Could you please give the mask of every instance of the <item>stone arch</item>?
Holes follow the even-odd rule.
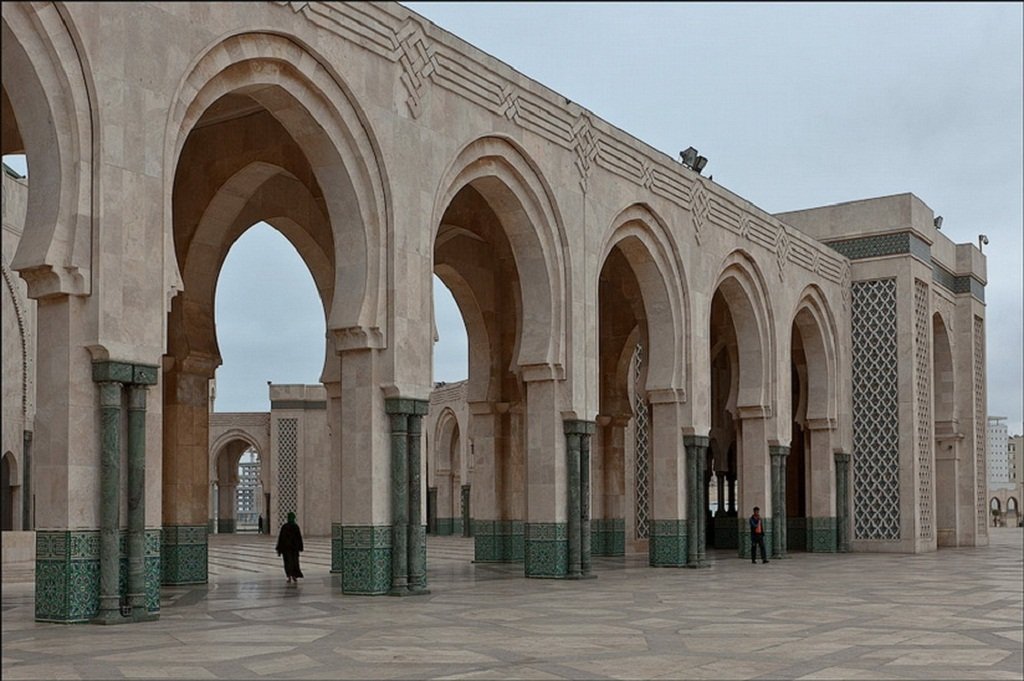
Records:
[[[462,317],[466,329],[468,352],[468,370],[467,401],[472,402],[486,399],[491,387],[488,375],[492,356],[491,338],[487,328],[482,307],[472,287],[455,267],[441,264],[435,266],[435,271],[451,292]]]
[[[990,510],[1001,512],[1001,508],[1002,508],[1000,499],[998,497],[992,496],[989,503]]]
[[[238,33],[219,40],[196,58],[179,86],[174,107],[170,110],[165,141],[166,176],[173,177],[187,138],[205,112],[225,95],[242,92],[277,119],[305,155],[324,194],[326,215],[333,230],[334,292],[327,324],[330,330],[345,331],[342,335],[353,347],[383,347],[385,340],[387,270],[386,251],[390,223],[389,196],[380,151],[366,119],[342,79],[325,59],[293,37],[269,33]],[[181,274],[173,262],[164,266],[170,290],[182,288]],[[172,187],[165,193],[166,224],[172,224]],[[169,242],[167,253],[175,252]]]
[[[16,502],[16,488],[20,487],[19,467],[16,456],[10,451],[6,451],[0,459],[0,528],[4,531],[14,530],[16,526],[16,518],[18,506]]]
[[[462,148],[443,175],[434,204],[431,243],[435,241],[445,211],[462,189],[471,185],[480,192],[498,217],[509,242],[520,279],[523,324],[519,328],[514,362],[519,367],[537,366],[562,367],[564,352],[564,302],[570,294],[565,276],[565,253],[567,249],[562,221],[552,191],[535,164],[518,145],[508,138],[494,135],[476,139]]]
[[[598,278],[613,248],[619,248],[632,268],[639,284],[647,313],[648,335],[652,338],[647,373],[647,390],[684,389],[689,361],[689,326],[686,284],[677,246],[664,220],[645,204],[633,204],[619,213],[607,229],[598,261],[601,265],[597,271]]]
[[[217,283],[225,260],[233,244],[253,224],[262,220],[274,227],[293,245],[312,275],[326,318],[330,311],[334,293],[334,251],[326,218],[318,209],[314,198],[306,185],[284,168],[258,160],[248,164],[234,174],[220,187],[204,211],[184,254],[182,272],[188,286],[172,309],[172,329],[183,335],[173,345],[181,345],[177,353],[187,356],[194,352],[211,357],[218,366],[221,360],[213,313]],[[334,367],[325,359],[325,373]],[[283,194],[289,199],[282,201],[274,200]]]
[[[933,331],[933,366],[934,416],[937,430],[941,430],[939,423],[952,423],[956,417],[955,379],[953,357],[949,332],[949,326],[945,321],[941,313],[937,312],[933,315],[932,325]]]
[[[34,377],[33,362],[35,350],[27,319],[27,312],[25,308],[15,279],[15,275],[4,257],[1,262],[4,287],[11,300],[11,308],[14,312],[18,333],[18,344],[20,364],[20,393],[22,428],[28,428],[29,418],[32,411],[32,389]]]
[[[1019,505],[1018,501],[1015,496],[1008,497],[1006,505],[1008,513],[1013,512],[1019,512]]]
[[[95,96],[85,52],[81,49],[74,23],[59,3],[5,3],[2,22],[2,82],[18,84],[14,89],[3,88],[4,111],[3,154],[25,152],[31,173],[25,229],[11,266],[28,282],[30,298],[39,299],[61,294],[87,295],[91,291],[93,207],[97,190],[94,180]]]
[[[736,402],[737,408],[758,407],[769,409],[775,405],[770,389],[775,383],[773,358],[775,345],[772,331],[774,327],[768,290],[762,273],[753,258],[743,250],[736,250],[729,254],[722,263],[719,275],[712,290],[716,293],[721,293],[727,305],[735,327],[739,364],[738,388]]]
[[[838,393],[836,380],[838,376],[838,361],[837,328],[833,314],[821,290],[815,285],[809,285],[802,293],[791,318],[793,326],[800,332],[806,361],[806,375],[808,391],[805,412],[807,421],[826,419],[833,421],[838,417]]]
[[[457,418],[454,412],[451,408],[446,407],[441,413],[437,420],[434,451],[436,452],[435,471],[451,471],[452,461],[452,446],[459,429]]]

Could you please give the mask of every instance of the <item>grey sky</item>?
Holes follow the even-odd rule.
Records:
[[[771,213],[910,191],[944,217],[943,232],[957,242],[976,242],[979,232],[989,235],[987,285],[989,414],[1007,416],[1011,432],[1022,432],[1022,228],[1024,57],[1021,4],[984,4],[450,3],[407,2],[409,8],[672,157],[691,144],[710,160],[704,174]],[[324,350],[324,321],[310,276],[295,251],[276,231],[262,226],[243,235],[227,258],[217,292],[217,325],[224,364],[218,372],[218,411],[263,411],[269,407],[265,382],[313,383],[318,381]],[[435,280],[437,323],[441,339],[435,349],[435,380],[459,380],[466,375],[466,341],[461,319],[446,290]]]

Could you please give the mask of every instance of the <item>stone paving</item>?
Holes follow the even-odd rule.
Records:
[[[161,619],[150,623],[116,626],[42,624],[33,622],[33,584],[5,574],[2,595],[2,679],[640,679],[1023,679],[1022,669],[1022,531],[994,528],[989,548],[947,549],[928,554],[794,554],[788,559],[753,565],[726,552],[709,552],[714,565],[704,570],[646,568],[644,556],[595,559],[597,579],[582,581],[524,579],[520,565],[472,564],[472,541],[456,537],[428,538],[429,595],[406,598],[341,596],[330,573],[329,539],[309,539],[302,563],[306,577],[297,588],[287,585],[270,537],[236,535],[211,538],[209,585],[163,589]]]

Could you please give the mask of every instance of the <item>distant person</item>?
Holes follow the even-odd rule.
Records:
[[[762,560],[762,564],[768,563],[764,541],[764,530],[763,521],[759,513],[759,507],[753,507],[753,514],[749,519],[751,542],[751,560],[752,564],[756,564],[757,549],[760,548]]]
[[[261,513],[258,518],[258,534],[263,534],[264,524],[264,519]]]
[[[278,555],[283,557],[284,570],[289,584],[297,584],[297,579],[304,577],[299,564],[299,553],[304,550],[302,535],[299,527],[295,522],[295,513],[289,512],[287,516],[287,522],[281,527],[277,541],[276,550]]]

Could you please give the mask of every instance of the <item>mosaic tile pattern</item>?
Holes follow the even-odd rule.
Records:
[[[646,400],[642,397],[645,393],[641,380],[644,352],[642,345],[637,344],[633,358],[633,383],[635,438],[634,454],[635,458],[636,526],[637,539],[647,538],[650,533],[650,510],[649,455],[649,415]]]
[[[197,584],[206,583],[208,579],[208,540],[207,527],[203,525],[183,525],[179,526],[163,526],[161,538],[161,561],[162,583],[166,585]]]
[[[455,532],[454,527],[456,519],[452,518],[445,518],[439,517],[435,519],[436,531],[432,533],[441,536],[447,536],[452,534]]]
[[[473,519],[472,525],[475,542],[475,562],[511,562],[524,560],[524,522],[517,520],[479,520]]]
[[[340,546],[335,544],[332,537],[332,573],[335,560],[335,552],[340,551],[340,570],[342,577],[342,592],[346,594],[378,595],[387,593],[391,586],[391,569],[392,529],[391,525],[381,526],[351,526],[335,525],[331,529],[340,528]]]
[[[297,511],[298,488],[297,483],[297,457],[298,419],[292,418],[280,418],[278,422],[278,449],[279,453],[278,462],[278,517],[282,519],[286,518],[287,513]]]
[[[856,539],[895,540],[900,539],[898,372],[896,279],[881,279],[852,283],[852,352],[854,496],[854,522]]]
[[[931,357],[931,345],[930,290],[925,282],[915,279],[914,286],[914,347],[916,440],[918,496],[919,538],[930,539],[934,536],[932,511],[933,507],[932,477],[933,435],[931,411],[932,403],[932,389],[931,380],[933,369]]]
[[[827,242],[827,245],[851,260],[907,254],[912,255],[927,263],[931,263],[931,250],[929,245],[919,237],[911,232],[905,231],[895,233],[869,236],[847,240]]]
[[[688,532],[686,519],[655,519],[652,524],[652,530],[649,541],[648,552],[649,565],[655,567],[682,567],[686,565],[688,553]]]
[[[526,577],[543,578],[565,578],[568,574],[568,523],[524,523],[524,569]]]
[[[611,519],[591,519],[591,556],[625,556],[625,520],[621,518],[613,518]]]
[[[973,382],[975,415],[974,422],[976,462],[976,502],[977,530],[979,535],[987,535],[988,523],[987,495],[986,442],[986,432],[987,420],[985,396],[985,348],[984,321],[981,317],[975,316],[973,325],[974,347],[974,378]]]
[[[806,521],[806,550],[815,553],[837,553],[838,540],[837,529],[837,519],[833,517],[808,517]]]

